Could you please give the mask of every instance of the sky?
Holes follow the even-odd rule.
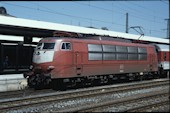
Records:
[[[109,28],[107,29],[111,31],[122,32],[126,32],[126,13],[128,13],[128,21],[129,33],[141,35],[137,31],[140,31],[140,29],[136,28],[136,31],[129,27],[139,26],[144,34],[145,36],[149,36],[163,38],[167,38],[167,20],[164,20],[169,18],[169,4],[168,0],[158,0],[146,1],[148,0],[140,1],[121,1],[114,1],[0,1],[0,7],[5,7],[8,14],[21,18],[36,20],[50,22],[70,25],[86,27],[94,27],[100,29],[103,27]]]

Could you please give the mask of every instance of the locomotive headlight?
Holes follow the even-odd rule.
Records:
[[[32,64],[31,66],[30,64],[29,70],[32,70],[33,68]]]
[[[48,66],[47,70],[50,71],[54,69],[56,67],[52,66]]]

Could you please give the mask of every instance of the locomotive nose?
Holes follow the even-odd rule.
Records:
[[[44,63],[48,63],[53,61],[54,53],[54,51],[52,50],[47,50],[49,51],[43,50],[39,51],[36,51],[33,57],[33,63],[39,64]]]
[[[33,63],[39,64],[44,63],[48,63],[53,61],[54,53],[55,51],[54,50],[55,42],[40,42],[37,46],[34,52],[33,59]]]

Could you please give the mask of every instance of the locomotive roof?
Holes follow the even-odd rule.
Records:
[[[52,39],[56,39],[54,40],[61,39],[72,39],[85,40],[101,40],[112,41],[125,42],[131,43],[133,41],[126,39],[115,38],[100,36],[95,36],[91,37],[78,37],[80,38],[74,37],[47,37],[43,39],[40,40]]]
[[[170,51],[170,45],[157,44],[156,45],[157,49],[158,47],[158,51]]]
[[[133,42],[129,40],[125,40],[119,39],[121,40],[112,38],[111,39],[109,38],[108,37],[106,38],[104,36],[103,38],[104,40],[102,40],[102,37],[90,37],[84,38],[86,37],[82,38],[68,37],[47,37],[40,40],[40,42],[41,42],[45,41],[46,42],[45,40],[54,40],[52,41],[56,40],[60,40],[63,39],[64,40],[68,40],[73,39],[72,42],[73,40],[76,41],[80,40],[78,41],[83,40],[81,41],[85,40],[83,41],[88,41],[89,44],[90,42],[94,41],[92,42],[97,41],[103,41],[104,43],[117,42],[122,45],[124,43],[130,44],[133,45],[138,44],[139,47],[139,45],[144,46],[154,46],[149,44],[135,43],[131,43]],[[106,40],[107,38],[108,38],[109,39],[107,40]]]

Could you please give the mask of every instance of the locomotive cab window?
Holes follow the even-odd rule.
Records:
[[[61,45],[61,50],[71,50],[71,43],[69,42],[63,42]]]
[[[44,49],[54,49],[55,43],[44,43],[43,48]]]
[[[37,50],[46,49],[54,49],[55,43],[38,43],[38,44],[36,48]]]
[[[37,50],[41,49],[42,45],[42,43],[38,43],[37,48]]]

